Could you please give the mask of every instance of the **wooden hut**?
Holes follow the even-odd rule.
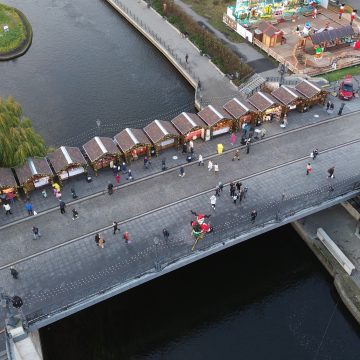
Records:
[[[205,137],[205,141],[212,137],[233,131],[234,127],[234,120],[232,116],[220,107],[216,107],[212,105],[208,105],[198,113],[199,117],[204,121],[208,128]]]
[[[279,101],[277,100],[269,94],[261,91],[257,91],[259,92],[254,93],[251,97],[246,100],[257,109],[259,113],[259,117],[261,121],[265,121],[270,120],[271,116],[275,119],[280,120],[283,112],[283,105],[279,104]]]
[[[302,111],[306,110],[308,108],[306,107],[311,107],[316,104],[323,105],[324,105],[326,100],[327,94],[327,92],[316,85],[314,83],[304,79],[303,81],[295,86],[295,90],[301,94],[304,98],[305,100],[302,106]]]
[[[56,150],[52,153],[48,154],[47,157],[53,168],[55,172],[58,176],[60,181],[86,172],[87,164],[86,160],[78,147],[68,147],[62,146]]]
[[[14,169],[16,174],[19,181],[20,186],[26,194],[31,191],[37,188],[44,186],[48,184],[52,181],[54,175],[52,171],[46,158],[28,158],[25,164]]]
[[[172,123],[168,122],[169,121],[154,120],[144,128],[144,131],[149,139],[150,139],[155,149],[156,156],[160,151],[170,147],[174,147],[178,146],[179,142],[179,134],[175,128]]]
[[[0,168],[0,194],[6,194],[13,193],[16,197],[17,195],[17,190],[18,186],[15,178],[11,169],[9,168]]]
[[[103,168],[109,167],[111,162],[116,163],[121,157],[121,153],[119,149],[115,144],[113,139],[106,137],[95,137],[82,146],[85,152],[93,169],[96,171]]]
[[[240,100],[235,97],[226,103],[223,107],[236,121],[234,127],[235,129],[241,129],[243,124],[246,123],[251,124],[255,124],[256,119],[258,115],[258,110],[246,100]]]
[[[200,138],[204,139],[205,133],[206,125],[197,114],[183,112],[170,121],[180,134],[180,142],[183,143]]]
[[[326,51],[331,48],[344,44],[351,42],[352,38],[355,34],[353,27],[351,25],[348,25],[337,28],[323,31],[318,31],[310,35],[311,40],[314,48],[320,47]]]
[[[127,128],[115,135],[114,139],[117,144],[122,152],[127,163],[131,160],[135,160],[141,155],[146,155],[150,157],[150,150],[152,145],[149,139],[146,135],[142,129],[135,129]]]
[[[287,86],[283,85],[277,89],[272,92],[271,95],[280,102],[283,106],[283,112],[286,113],[291,110],[295,109],[299,109],[299,111],[303,111],[303,107],[305,100],[303,96],[294,88],[291,88]]]
[[[283,31],[275,27],[275,26],[268,22],[264,21],[261,21],[257,26],[254,33],[254,37],[265,45],[269,47],[271,47],[282,44],[284,41],[284,35]]]

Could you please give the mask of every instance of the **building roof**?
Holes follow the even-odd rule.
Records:
[[[11,169],[9,168],[0,168],[0,189],[3,188],[12,187],[16,187],[17,185],[15,178]]]
[[[75,165],[88,165],[84,157],[79,148],[75,147],[68,147],[62,146],[56,150],[52,153],[48,154],[47,157],[54,169],[56,173],[58,173],[65,170],[69,167]]]
[[[18,178],[20,184],[23,184],[36,175],[44,176],[48,176],[52,177],[53,173],[46,159],[47,158],[28,158],[25,164],[14,169]]]
[[[249,98],[248,97],[248,102],[261,112],[266,110],[272,106],[277,103],[277,100],[273,98],[270,94],[259,91],[255,93]]]
[[[280,35],[282,32],[283,31],[277,28],[273,25],[272,24],[265,21],[261,21],[257,26],[257,27],[262,33],[267,35],[268,36],[272,37],[275,35]]]
[[[127,128],[122,131],[116,135],[114,137],[115,142],[117,143],[120,148],[124,153],[130,151],[134,146],[139,145],[151,145],[149,138],[145,135],[144,131],[140,129]]]
[[[218,122],[225,119],[232,119],[232,117],[220,107],[215,106],[211,105],[208,105],[198,113],[199,117],[209,126],[213,126],[214,125]]]
[[[162,141],[165,137],[173,137],[177,138],[179,135],[173,124],[167,121],[159,120],[154,120],[144,128],[144,131],[150,140],[155,144]]]
[[[226,103],[223,107],[231,116],[237,119],[238,119],[242,116],[250,112],[257,112],[257,109],[247,101],[245,100],[240,100],[236,97]]]
[[[174,126],[180,133],[180,134],[184,135],[198,128],[204,128],[207,126],[206,125],[200,117],[196,114],[183,112],[173,119],[172,118],[171,122]]]
[[[317,32],[311,35],[310,36],[313,43],[314,44],[319,44],[324,42],[328,42],[347,37],[354,35],[354,31],[351,25],[346,25],[348,26],[343,26],[339,28],[328,30],[324,30],[320,32]]]
[[[321,90],[321,88],[320,88],[314,84],[314,83],[304,79],[303,81],[295,86],[295,89],[302,95],[309,99],[318,94]]]
[[[117,155],[121,154],[119,149],[114,142],[113,138],[103,137],[94,137],[82,146],[90,160],[92,162],[99,160],[103,156],[108,154],[113,155]]]
[[[282,104],[287,105],[291,104],[294,100],[301,98],[302,98],[301,93],[297,92],[295,88],[287,87],[289,86],[282,85],[277,89],[272,92],[271,95],[282,103]]]

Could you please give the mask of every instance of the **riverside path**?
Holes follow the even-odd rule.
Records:
[[[228,78],[222,73],[218,69],[206,56],[201,56],[199,50],[173,26],[159,15],[154,9],[148,8],[147,3],[143,1],[125,0],[106,0],[110,4],[163,53],[169,60],[196,90],[195,104],[199,109],[209,104],[218,105],[223,105],[226,101],[239,94],[236,86],[232,84]],[[201,90],[197,89],[199,79],[201,83]]]
[[[220,171],[217,175],[196,163],[191,163],[185,167],[185,177],[179,177],[177,169],[154,175],[123,186],[110,196],[105,194],[87,198],[76,204],[80,217],[73,221],[70,214],[73,206],[68,206],[66,214],[61,215],[59,211],[53,211],[28,218],[17,225],[8,225],[0,231],[2,250],[0,262],[0,286],[6,294],[22,296],[24,302],[23,311],[34,328],[46,324],[149,279],[147,275],[154,277],[171,269],[171,265],[195,255],[202,256],[213,246],[225,246],[228,240],[237,238],[244,233],[243,240],[288,222],[295,215],[303,216],[305,211],[313,212],[336,203],[359,192],[360,184],[360,124],[358,120],[359,113],[353,113],[309,127],[298,129],[275,138],[268,138],[253,145],[247,156],[242,148],[241,161],[232,161],[233,151],[211,157],[213,162],[219,164]],[[235,206],[230,198],[227,185],[217,202],[216,211],[211,210],[209,198],[220,180],[225,184],[239,178],[249,189],[246,198]],[[210,220],[216,230],[200,242],[195,252],[191,251],[193,240],[189,223],[193,219],[190,210],[211,214]],[[310,176],[304,174],[310,151],[317,146],[321,153],[313,163],[314,171]],[[106,240],[105,249],[97,247],[93,237],[99,231]],[[40,228],[42,235],[40,239],[32,240],[31,228],[34,224]],[[111,225],[113,220],[119,221],[121,231],[113,236]],[[11,278],[9,268],[11,264],[19,271],[18,280]],[[335,179],[328,180],[327,169],[336,165]],[[121,235],[125,231],[129,231],[131,243],[125,244]],[[258,215],[253,225],[250,220],[250,212],[256,208]],[[171,235],[166,242],[162,236],[162,230],[166,227]],[[119,288],[114,292],[109,291],[115,287]],[[84,305],[84,299],[90,300]]]

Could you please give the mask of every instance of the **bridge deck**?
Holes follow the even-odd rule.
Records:
[[[360,180],[360,146],[358,112],[309,128],[302,128],[284,135],[253,144],[249,156],[242,152],[240,161],[231,161],[233,151],[214,157],[213,161],[219,163],[220,173],[217,175],[194,163],[186,167],[186,176],[180,179],[177,170],[159,174],[116,191],[112,196],[102,195],[82,201],[75,207],[79,210],[80,218],[74,221],[70,219],[71,206],[65,216],[58,211],[32,217],[15,226],[10,226],[1,230],[2,248],[7,250],[1,259],[0,283],[7,293],[20,295],[24,300],[24,312],[33,316],[45,314],[154,269],[154,261],[166,264],[191,254],[192,240],[189,223],[192,218],[189,209],[212,214],[211,221],[215,228],[215,234],[208,236],[198,245],[200,249],[245,232],[258,232],[262,224],[275,221],[276,215],[282,218],[351,191],[355,182]],[[218,201],[215,212],[211,209],[209,198],[219,180],[225,183],[240,178],[249,189],[246,199],[241,204],[233,205],[226,187]],[[133,243],[125,245],[120,234],[113,236],[110,227],[114,219],[125,222],[121,226],[122,232],[128,230]],[[320,155],[313,163],[314,171],[309,177],[304,174],[310,151],[316,146],[320,149]],[[336,178],[332,180],[334,191],[330,193],[326,170],[332,165],[336,165]],[[105,250],[95,246],[93,233],[100,230],[106,240]],[[19,280],[12,279],[9,273],[8,263],[16,261],[16,267],[19,272]],[[43,233],[41,239],[33,241],[31,235],[31,227],[35,223]],[[170,239],[166,243],[162,237],[162,230],[165,226],[170,231]],[[250,211],[257,209],[258,216],[254,225],[250,221]],[[154,242],[156,236],[161,240],[157,246]],[[283,192],[286,197],[281,201]]]

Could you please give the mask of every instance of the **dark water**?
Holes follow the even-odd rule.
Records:
[[[24,56],[9,62],[0,62],[0,97],[6,97],[11,95],[23,105],[24,113],[32,119],[34,127],[43,135],[48,144],[60,145],[67,144],[80,146],[95,134],[96,120],[101,119],[101,134],[114,135],[127,126],[142,127],[155,118],[172,119],[182,110],[194,110],[194,91],[173,68],[164,57],[124,20],[104,0],[1,0],[6,4],[17,7],[26,14],[32,25],[34,34],[32,46]]]
[[[339,299],[330,278],[321,265],[291,227],[285,227],[222,252],[123,294],[50,326],[41,331],[45,360],[102,359],[244,359],[249,360],[278,359],[283,360],[360,359],[360,329]]]

